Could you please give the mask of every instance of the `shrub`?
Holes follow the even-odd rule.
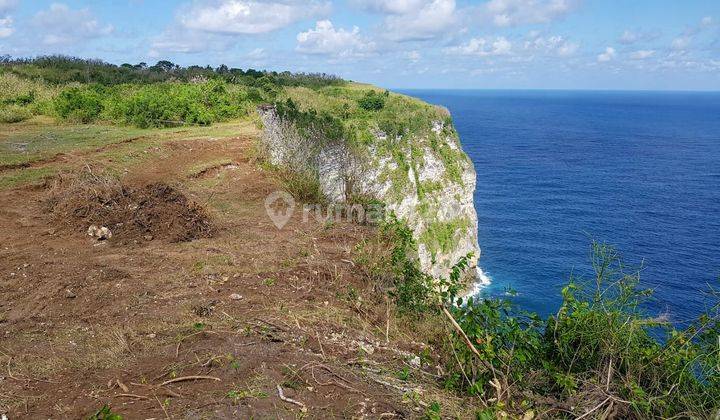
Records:
[[[345,129],[341,120],[330,113],[325,111],[318,112],[314,109],[304,110],[299,109],[292,99],[288,99],[284,102],[276,102],[275,105],[276,112],[281,119],[292,122],[302,137],[308,139],[313,139],[321,141],[337,141],[342,140],[345,136]]]
[[[64,119],[84,123],[88,123],[96,120],[103,110],[103,97],[101,93],[101,89],[95,86],[84,86],[82,87],[73,87],[63,90],[54,101],[55,110],[60,117]]]
[[[433,310],[438,302],[434,294],[435,288],[434,280],[420,269],[417,259],[417,245],[414,239],[412,230],[394,215],[390,214],[385,221],[380,224],[377,237],[364,241],[358,245],[358,265],[364,268],[367,275],[392,297],[401,313],[410,316],[421,316],[426,312]]]
[[[386,99],[389,95],[389,91],[385,91],[385,93],[381,94],[371,90],[366,93],[363,97],[358,100],[358,105],[363,109],[369,111],[378,111],[384,108]]]
[[[667,323],[648,317],[641,308],[652,292],[639,288],[639,271],[629,270],[623,263],[615,249],[605,244],[593,243],[593,279],[573,278],[562,292],[562,307],[556,315],[542,321],[537,315],[520,312],[505,299],[458,299],[451,294],[447,303],[454,317],[475,347],[480,357],[458,336],[453,343],[453,351],[458,355],[455,372],[466,379],[460,389],[487,399],[492,397],[508,406],[533,394],[555,399],[560,406],[576,415],[610,412],[624,418],[701,417],[720,409],[720,330],[718,305],[683,331]]]
[[[326,204],[327,200],[322,190],[317,174],[309,173],[300,173],[293,171],[280,168],[277,168],[276,174],[283,184],[285,190],[301,203]]]
[[[460,274],[468,260],[463,258],[454,268],[449,279],[432,280],[418,271],[415,259],[415,248],[410,231],[398,220],[392,220],[380,229],[379,236],[391,245],[387,253],[368,257],[368,243],[361,243],[359,265],[370,272],[371,277],[383,282],[402,313],[429,319],[442,312],[454,320],[446,327],[453,333],[449,342],[436,344],[441,347],[447,374],[440,380],[448,387],[483,400],[488,418],[494,418],[494,412],[522,416],[532,409],[591,418],[610,415],[622,418],[709,418],[720,410],[720,304],[716,302],[712,308],[684,329],[679,329],[664,321],[649,317],[642,308],[652,292],[639,288],[639,271],[626,267],[614,248],[604,244],[592,243],[593,278],[587,279],[573,277],[562,291],[562,305],[557,314],[546,319],[517,309],[509,299],[460,298],[458,293],[464,289]],[[714,292],[709,296],[720,299],[720,293]]]
[[[11,105],[6,107],[0,108],[0,122],[5,123],[15,123],[23,121],[28,119],[32,117],[32,113],[26,108],[19,106],[15,105]]]
[[[142,128],[153,127],[163,127],[187,124],[205,125],[247,115],[251,106],[246,91],[239,89],[230,90],[226,84],[218,81],[210,81],[196,84],[165,83],[138,87],[128,86],[120,87],[115,93],[115,101],[117,105],[113,106],[111,113],[114,118]]]

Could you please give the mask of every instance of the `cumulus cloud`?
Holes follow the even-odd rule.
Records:
[[[315,27],[302,32],[297,35],[297,42],[296,51],[307,54],[317,54],[341,57],[364,56],[375,50],[375,43],[367,40],[361,37],[359,27],[353,27],[352,30],[346,30],[342,28],[335,28],[331,21],[327,20],[317,21]]]
[[[626,45],[631,45],[640,42],[644,42],[651,41],[657,39],[661,34],[657,31],[634,31],[628,29],[623,32],[619,37],[617,41],[621,44]]]
[[[580,47],[579,43],[572,42],[560,35],[547,36],[545,37],[536,32],[531,32],[524,44],[524,49],[531,52],[537,52],[548,55],[563,57],[568,57],[573,55],[578,51]]]
[[[49,45],[71,44],[90,39],[102,37],[111,34],[114,30],[112,25],[101,23],[88,8],[74,10],[64,4],[58,3],[52,3],[50,7],[37,13],[32,20],[33,25],[41,35],[41,43]]]
[[[397,41],[415,41],[432,39],[446,34],[454,28],[458,21],[458,19],[455,0],[426,0],[418,3],[419,7],[409,8],[406,13],[392,14],[386,17],[384,23],[384,32],[388,38]],[[399,7],[395,8],[399,10],[403,8]]]
[[[598,55],[597,57],[597,61],[600,62],[608,62],[614,59],[616,55],[616,51],[615,49],[611,47],[607,47],[604,52]]]
[[[685,35],[677,37],[672,41],[671,45],[671,48],[675,50],[683,50],[687,48],[690,44],[692,40],[692,37],[688,35]]]
[[[629,45],[634,43],[638,41],[640,37],[636,33],[629,30],[625,30],[618,40],[621,44],[624,44]]]
[[[0,39],[9,37],[14,33],[13,20],[11,17],[7,16],[8,17],[0,18]]]
[[[654,56],[655,52],[654,50],[637,50],[639,51],[635,51],[630,54],[630,58],[634,60],[644,60]]]
[[[0,0],[0,39],[10,37],[15,31],[14,26],[14,22],[13,18],[9,14],[14,10],[18,3],[18,0]]]
[[[276,1],[250,0],[207,0],[196,2],[181,9],[177,19],[186,28],[207,32],[231,34],[259,34],[274,31],[304,19],[316,17],[330,13],[330,3],[322,1],[311,0],[307,1],[294,0]]]
[[[422,56],[421,55],[418,51],[414,50],[405,53],[405,58],[410,61],[410,62],[415,63],[419,62]]]
[[[16,0],[0,0],[0,16],[3,15],[7,14],[11,12],[16,8],[20,1]]]
[[[506,38],[501,36],[494,39],[478,38],[472,38],[467,43],[457,46],[445,48],[446,53],[451,54],[486,57],[491,56],[509,55],[512,50],[512,43]]]
[[[407,14],[424,7],[428,0],[353,0],[351,3],[365,10],[376,13],[389,14]]]
[[[563,17],[574,10],[579,0],[491,0],[481,7],[481,13],[489,17],[496,26],[502,27],[529,24],[547,23]]]

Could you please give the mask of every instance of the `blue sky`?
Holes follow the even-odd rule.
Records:
[[[0,55],[29,56],[60,53],[100,59],[119,64],[170,60],[179,64],[228,65],[232,67],[329,73],[393,88],[479,88],[720,90],[720,1],[716,0],[385,0],[178,0],[162,1],[140,0],[57,1],[0,0]]]

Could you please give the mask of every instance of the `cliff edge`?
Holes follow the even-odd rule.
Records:
[[[315,90],[303,88],[288,89],[287,97],[279,99],[275,105],[262,107],[258,109],[263,125],[262,145],[271,164],[311,177],[318,182],[324,196],[332,203],[362,203],[378,201],[384,204],[386,212],[392,212],[409,226],[418,245],[418,258],[422,270],[436,278],[445,276],[460,258],[470,253],[474,255],[471,265],[473,269],[480,254],[477,235],[477,216],[473,203],[476,175],[472,162],[463,151],[448,110],[404,95],[395,94],[366,85],[353,84],[346,87]]]

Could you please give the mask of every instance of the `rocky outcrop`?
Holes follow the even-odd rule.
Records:
[[[418,258],[422,269],[435,277],[446,276],[453,265],[462,257],[470,253],[474,253],[473,268],[480,254],[477,237],[477,217],[473,202],[473,195],[476,184],[476,174],[471,161],[461,149],[457,134],[452,126],[447,111],[438,109],[438,120],[427,121],[427,128],[423,133],[392,138],[379,130],[372,130],[371,140],[359,144],[350,144],[342,139],[331,141],[298,129],[293,122],[281,118],[272,106],[258,109],[264,128],[263,142],[267,156],[272,164],[316,177],[325,196],[333,203],[357,202],[358,197],[369,198],[384,203],[386,209],[408,224],[418,244]]]

